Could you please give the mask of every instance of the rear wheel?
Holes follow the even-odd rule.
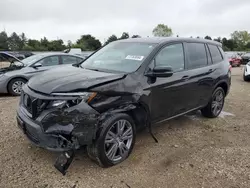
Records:
[[[225,93],[223,89],[221,87],[217,87],[219,88],[216,88],[208,104],[205,108],[201,109],[202,114],[206,117],[213,118],[217,117],[221,112],[223,108],[224,104],[225,97]]]
[[[8,91],[11,95],[15,96],[19,96],[20,95],[22,90],[22,86],[27,82],[27,80],[20,78],[17,78],[13,79],[9,82],[8,87]]]
[[[91,145],[87,147],[87,150],[89,157],[99,163],[100,166],[105,167],[109,167],[117,164],[123,161],[128,158],[133,148],[135,141],[136,134],[135,130],[135,126],[133,121],[131,117],[126,114],[115,114],[106,120],[102,125],[97,136],[97,140]]]

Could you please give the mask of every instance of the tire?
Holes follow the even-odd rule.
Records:
[[[244,68],[243,75],[243,80],[247,82],[249,81],[249,77],[245,76],[245,70]]]
[[[15,78],[11,80],[8,85],[8,91],[11,95],[15,96],[19,96],[21,93],[21,86],[25,84],[27,81],[27,80],[20,78]],[[14,88],[16,84],[16,87],[19,87],[15,90]]]
[[[214,91],[210,100],[207,106],[202,109],[201,110],[202,115],[209,118],[214,118],[218,117],[222,110],[224,105],[225,96],[225,92],[224,91],[221,87],[217,87]],[[219,99],[221,100],[216,100]],[[216,111],[215,109],[216,107]]]
[[[101,127],[97,133],[97,138],[95,142],[87,147],[87,151],[89,158],[93,160],[98,163],[101,167],[107,168],[120,163],[126,159],[127,159],[131,152],[132,152],[134,145],[136,136],[136,132],[135,125],[133,120],[129,115],[121,113],[122,114],[115,114],[108,118],[102,123]],[[117,133],[118,122],[120,123],[119,125],[124,128],[123,131],[123,135],[127,130],[127,133],[131,133],[132,134],[127,134],[129,139],[124,141],[123,142],[122,137],[117,137],[118,134],[110,134],[115,132]],[[127,150],[123,148],[126,146]],[[110,151],[115,151],[117,152],[108,152]],[[114,148],[114,150],[111,150],[111,148]],[[124,155],[120,155],[121,152]],[[122,126],[124,123],[124,127]],[[111,154],[114,153],[113,155]]]

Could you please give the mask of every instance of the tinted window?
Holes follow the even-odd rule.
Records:
[[[51,57],[46,57],[38,62],[39,63],[43,64],[41,65],[44,66],[52,66],[59,65],[59,57],[57,56],[49,56]]]
[[[71,56],[62,56],[62,64],[73,64],[78,63],[82,61],[82,59],[77,57]]]
[[[223,59],[223,58],[217,46],[213,45],[211,45],[209,44],[208,46],[212,57],[213,63],[217,63],[222,61]]]
[[[192,69],[201,67],[206,66],[208,62],[207,60],[207,56],[205,48],[205,45],[202,43],[187,43],[187,57],[189,61],[188,66],[189,69]]]
[[[180,71],[184,69],[184,60],[183,45],[181,44],[175,44],[164,47],[159,53],[158,53],[155,59],[156,61],[156,65],[161,66],[171,66],[174,72],[175,71]]]

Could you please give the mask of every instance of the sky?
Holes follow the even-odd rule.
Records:
[[[112,34],[119,36],[124,32],[129,32],[130,35],[137,34],[144,37],[152,36],[152,31],[156,25],[160,23],[168,25],[172,28],[174,35],[178,35],[182,37],[198,36],[203,37],[207,35],[214,37],[221,36],[229,37],[232,32],[236,30],[245,30],[250,31],[250,18],[249,14],[250,6],[250,0],[155,0],[68,0],[0,0],[0,31],[4,29],[9,34],[15,31],[19,34],[24,32],[28,38],[40,39],[45,36],[50,40],[54,40],[60,38],[66,41],[70,40],[74,43],[82,34],[91,34],[103,42]]]

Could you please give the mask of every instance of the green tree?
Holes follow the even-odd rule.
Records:
[[[22,49],[23,45],[21,38],[14,32],[12,34],[8,39],[9,49],[15,51]]]
[[[87,35],[82,35],[80,39],[78,39],[76,43],[78,45],[76,46],[82,47],[80,48],[84,51],[94,51],[98,49],[102,46],[101,42],[97,39],[89,34]]]
[[[45,49],[49,50],[50,42],[51,41],[47,41],[49,40],[45,37],[41,39],[40,42],[40,46]]]
[[[125,39],[129,38],[129,33],[125,32],[124,31],[119,39]]]
[[[246,47],[249,51],[250,49],[250,43],[249,41],[246,45]]]
[[[134,35],[130,38],[141,38],[141,36],[139,35]]]
[[[248,47],[245,46],[249,43],[247,42],[250,42],[250,33],[249,33],[246,31],[236,31],[231,34],[231,39],[234,40],[235,44],[236,42],[237,48],[234,50],[244,50]]]
[[[9,49],[8,44],[8,37],[6,32],[4,31],[3,30],[0,34],[0,50],[8,50]]]
[[[64,44],[62,39],[58,39],[60,40],[54,40],[49,42],[48,46],[48,50],[51,51],[61,51],[65,49],[66,47]]]
[[[158,24],[153,30],[153,35],[157,37],[169,37],[173,35],[172,29],[166,25],[162,24]]]
[[[113,35],[110,36],[104,44],[105,45],[109,44],[111,42],[118,40],[117,36],[113,34]]]
[[[205,36],[205,39],[210,40],[211,40],[213,39],[209,36]]]
[[[67,48],[71,48],[73,43],[71,42],[73,41],[69,40],[67,42]]]
[[[217,37],[219,38],[216,38],[213,40],[221,43],[222,41],[221,42],[221,37]]]
[[[26,38],[25,33],[23,33],[20,35],[21,43],[21,49],[19,50],[23,50],[24,47],[27,43],[27,36]]]
[[[226,51],[233,51],[236,47],[237,49],[237,44],[233,41],[235,40],[229,39],[228,39],[224,37],[222,40],[223,49]]]
[[[29,39],[27,42],[27,46],[30,46],[28,47],[33,49],[33,51],[45,51],[48,49],[44,47],[43,47],[40,42],[40,41],[33,39]],[[26,46],[25,48],[27,48]]]

